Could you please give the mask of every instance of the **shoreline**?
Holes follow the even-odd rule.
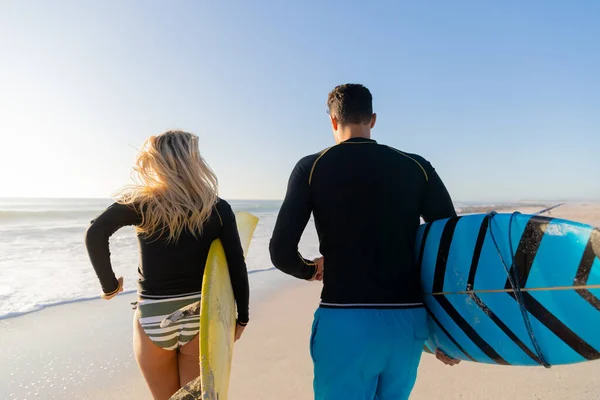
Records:
[[[34,306],[34,308],[30,310],[10,312],[0,316],[0,322],[6,320],[22,317],[34,313],[50,308],[68,305],[83,302],[101,300],[99,294],[94,296],[90,296],[71,299],[58,301],[53,303],[41,304]],[[248,271],[249,279],[253,274],[268,273],[276,270],[275,266],[270,268],[260,269]],[[128,289],[119,294],[122,295],[137,294],[137,289]]]

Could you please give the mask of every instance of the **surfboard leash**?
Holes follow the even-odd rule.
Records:
[[[515,295],[515,299],[517,300],[527,331],[539,361],[545,368],[551,368],[551,365],[545,360],[540,347],[535,337],[527,309],[520,286],[520,283],[518,277],[518,265],[516,264],[515,255],[513,250],[512,237],[512,224],[516,215],[521,214],[518,212],[514,212],[511,216],[509,222],[508,239],[511,258],[511,266],[509,267],[504,258],[493,232],[492,222],[497,213],[493,211],[486,215],[489,220],[489,227],[490,235],[503,265],[509,282]]]
[[[534,215],[536,216],[541,215],[547,213],[551,212],[550,211],[563,205],[567,203],[565,202],[563,202],[543,209],[533,214]]]

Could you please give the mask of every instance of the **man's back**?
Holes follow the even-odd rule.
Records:
[[[377,143],[370,139],[377,117],[372,108],[372,96],[367,88],[358,84],[344,84],[336,87],[329,93],[327,102],[334,139],[337,145],[299,161],[291,174],[285,199],[280,210],[270,244],[271,260],[277,268],[300,279],[324,281],[322,301],[314,317],[310,346],[314,367],[314,391],[316,400],[360,399],[407,400],[414,385],[424,342],[427,337],[427,315],[422,303],[419,274],[414,257],[415,239],[420,217],[430,221],[456,215],[450,196],[431,164],[419,156],[405,153]],[[312,212],[314,217],[323,257],[310,262],[298,252],[298,244]]]
[[[426,220],[442,218],[454,213],[452,203],[442,183],[430,164],[421,157],[404,153],[369,139],[357,138],[348,140],[314,155],[306,157],[297,164],[291,183],[293,191],[304,194],[285,201],[297,203],[283,206],[273,237],[284,238],[288,235],[279,235],[279,230],[303,230],[304,226],[290,227],[289,222],[298,219],[286,217],[287,210],[296,214],[305,202],[313,213],[320,243],[320,250],[325,259],[324,288],[322,296],[322,307],[408,307],[422,304],[418,272],[414,260],[414,244],[416,231],[422,214]],[[293,244],[272,243],[272,255],[276,265],[283,266],[279,261],[278,250],[285,251]]]

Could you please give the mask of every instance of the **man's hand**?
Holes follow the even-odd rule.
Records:
[[[241,337],[246,327],[236,323],[236,327],[235,332],[234,342],[238,341]]]
[[[120,293],[123,292],[123,286],[124,282],[123,277],[119,277],[118,280],[118,288],[112,293],[108,294],[102,293],[101,296],[103,299],[108,300],[109,300],[116,296]]]
[[[308,281],[321,281],[323,280],[324,262],[324,257],[320,257],[314,260],[315,266],[315,273],[311,279]]]
[[[437,359],[447,365],[453,366],[459,363],[460,363],[461,360],[450,358],[452,357],[447,356],[444,352],[439,349],[436,349],[436,353],[435,354]]]

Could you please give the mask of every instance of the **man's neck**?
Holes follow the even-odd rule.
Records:
[[[338,131],[338,137],[341,142],[351,139],[355,138],[370,139],[371,137],[370,126],[366,125],[353,124],[347,126],[341,127]]]

